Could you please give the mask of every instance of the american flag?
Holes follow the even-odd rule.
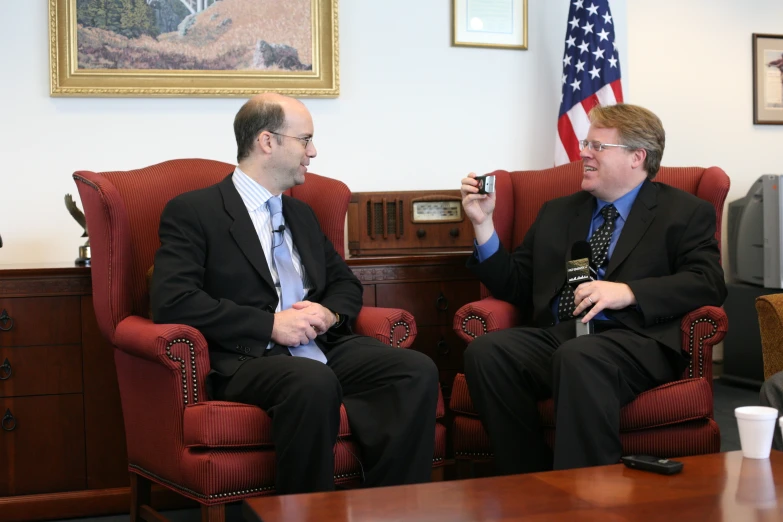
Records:
[[[623,101],[618,50],[615,41],[614,26],[608,0],[572,0],[569,11],[561,80],[562,86],[561,101],[557,126],[555,164],[560,165],[579,159],[578,140],[586,138],[589,126],[588,113],[595,105],[611,105]]]

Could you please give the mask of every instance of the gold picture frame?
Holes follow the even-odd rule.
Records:
[[[761,125],[783,125],[783,35],[761,34],[753,33],[752,39],[753,87],[753,123]]]
[[[114,27],[77,25],[77,0],[49,0],[50,44],[50,96],[110,97],[249,97],[260,92],[274,92],[297,97],[338,97],[339,87],[338,0],[300,0],[309,11],[308,25],[297,24],[296,13],[292,13],[288,21],[305,36],[301,62],[296,47],[254,38],[256,43],[252,48],[247,46],[226,49],[226,42],[215,43],[211,57],[207,53],[211,50],[204,43],[206,36],[216,41],[247,18],[248,9],[257,9],[245,0],[177,0],[190,11],[195,29],[201,27],[199,49],[193,51],[194,59],[182,53],[187,46],[180,41],[187,33],[182,30],[184,19],[175,33],[161,33],[168,39],[162,42],[156,36],[119,34]],[[201,68],[151,67],[165,62],[164,57],[175,63],[207,64]],[[233,18],[219,14],[235,5],[241,5],[242,15],[232,27]],[[134,67],[120,68],[115,63],[141,58],[145,58],[145,68]],[[170,0],[147,0],[147,5],[161,5],[166,1],[170,11],[175,4]],[[293,2],[272,3],[278,9],[290,8]],[[86,0],[78,9],[94,9]],[[77,40],[79,33],[83,36],[84,44],[81,49]],[[243,66],[252,53],[252,67]],[[233,61],[237,68],[232,69],[222,65]],[[100,42],[99,38],[112,39],[108,44]],[[248,41],[246,28],[240,35]],[[107,49],[115,53],[106,59]],[[115,9],[133,9],[137,7],[119,7]],[[308,37],[313,47],[307,48]],[[118,55],[117,62],[110,61]],[[84,11],[79,12],[85,20]]]
[[[452,46],[495,48],[505,49],[528,50],[528,0],[452,0]]]

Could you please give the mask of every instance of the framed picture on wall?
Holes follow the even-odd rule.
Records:
[[[248,97],[260,92],[270,91],[300,97],[336,97],[339,93],[337,0],[280,0],[263,2],[256,0],[48,0],[50,36],[50,95],[55,96],[79,96]]]
[[[770,124],[783,125],[783,35],[752,34],[753,64],[753,118],[754,124]]]
[[[523,50],[527,50],[527,0],[452,0],[452,46],[460,46],[501,48]]]

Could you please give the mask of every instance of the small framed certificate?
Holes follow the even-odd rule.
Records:
[[[453,29],[452,40],[452,46],[488,47],[527,50],[527,0],[452,0]]]
[[[753,44],[753,103],[754,107],[753,118],[754,124],[783,125],[783,35],[761,34],[752,34]]]

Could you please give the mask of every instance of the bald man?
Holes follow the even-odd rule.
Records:
[[[417,351],[396,349],[352,332],[351,325],[362,307],[362,286],[322,231],[310,206],[281,193],[304,182],[308,165],[317,153],[313,142],[314,128],[310,113],[300,101],[267,93],[253,98],[243,105],[234,119],[238,166],[216,185],[171,199],[162,214],[159,232],[161,245],[156,255],[151,294],[155,322],[188,324],[200,330],[209,343],[211,371],[207,379],[211,398],[261,406],[271,417],[277,462],[276,490],[284,494],[334,490],[334,447],[337,437],[342,403],[346,408],[366,486],[382,486],[423,482],[429,479],[433,454],[438,373],[432,360]]]

